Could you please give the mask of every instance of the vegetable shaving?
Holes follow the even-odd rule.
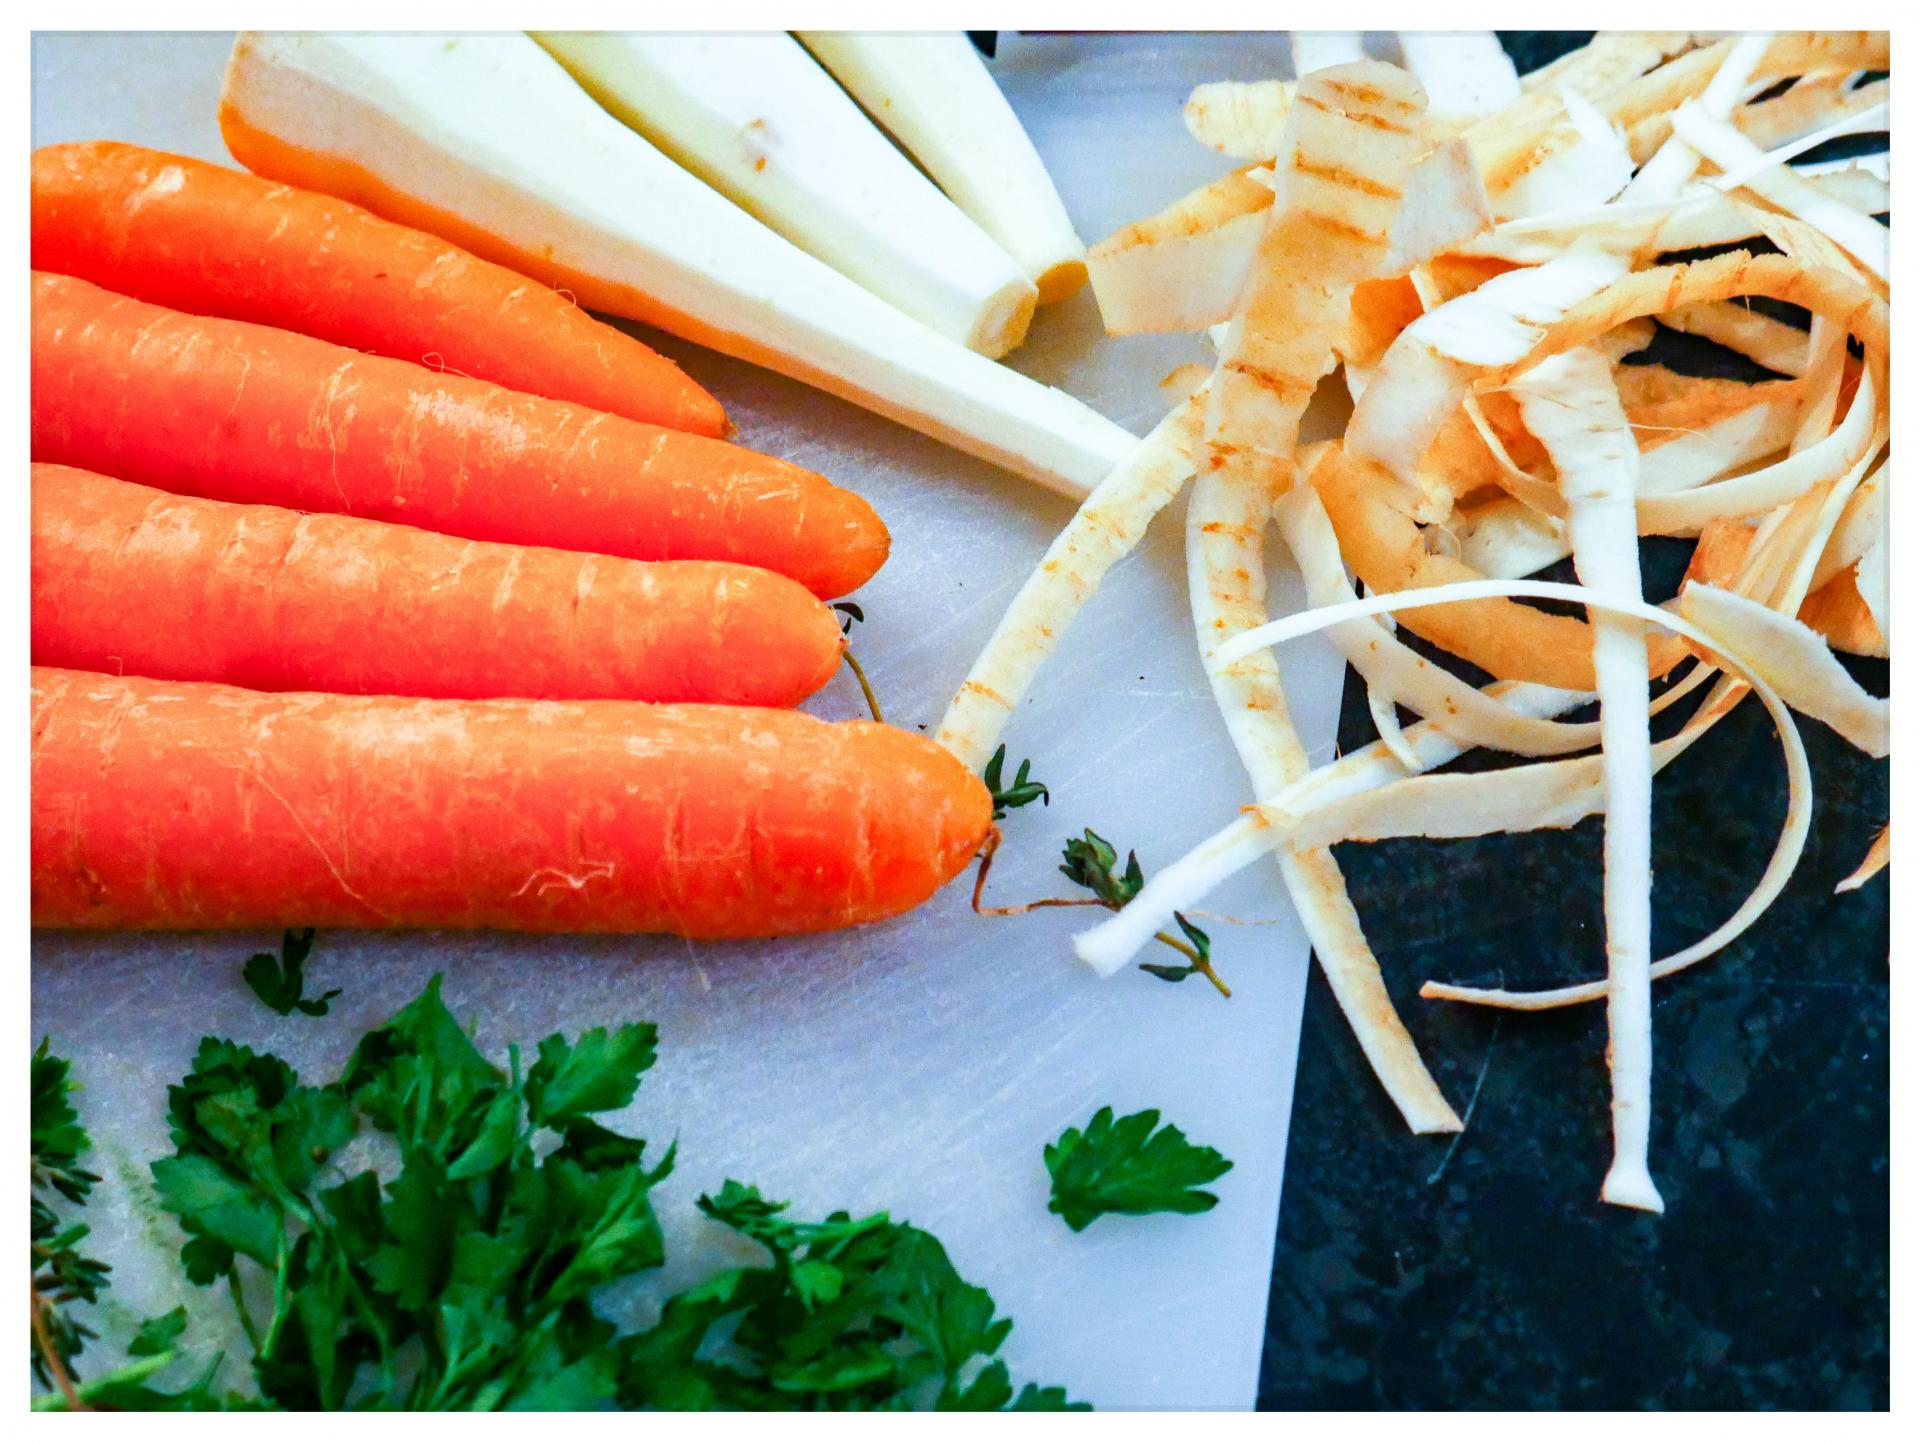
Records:
[[[1886,157],[1819,160],[1826,141],[1886,129],[1885,33],[1809,33],[1712,39],[1685,34],[1607,34],[1531,75],[1515,77],[1483,40],[1401,42],[1409,72],[1364,55],[1357,33],[1295,37],[1296,75],[1200,86],[1184,110],[1190,133],[1243,166],[1091,249],[1088,266],[1109,332],[1207,331],[1218,349],[1212,377],[1102,483],[1040,564],[955,699],[939,737],[977,769],[1067,622],[1191,475],[1186,561],[1199,649],[1252,795],[1222,800],[1220,828],[1185,856],[1101,898],[1116,913],[1074,938],[1074,951],[1097,975],[1112,976],[1229,877],[1270,853],[1361,1048],[1414,1132],[1461,1129],[1392,1002],[1330,847],[1397,836],[1461,837],[1604,822],[1605,957],[1565,957],[1568,971],[1606,976],[1534,993],[1427,982],[1422,998],[1533,1011],[1606,999],[1615,1149],[1601,1199],[1658,1212],[1662,1204],[1646,1146],[1655,1084],[1650,987],[1710,957],[1755,923],[1792,877],[1809,835],[1814,783],[1792,712],[1821,721],[1869,757],[1890,752],[1889,708],[1834,653],[1886,654],[1890,405]],[[1669,957],[1651,958],[1652,787],[1751,692],[1769,714],[1787,766],[1788,803],[1771,859],[1749,894],[1714,931]],[[1294,732],[1273,646],[1314,632],[1328,637],[1363,679],[1379,740],[1315,767]],[[1688,537],[1696,549],[1681,593],[1658,606],[1643,598],[1639,537]],[[1321,380],[1339,368],[1355,408],[1341,440],[1302,447],[1298,420]],[[1270,620],[1265,585],[1270,524],[1299,572],[1310,610]],[[1760,369],[1755,380],[1705,378],[1668,359],[1661,331]],[[1529,759],[1503,769],[1434,773],[1478,747]],[[1840,891],[1857,889],[1888,863],[1885,829]],[[1528,579],[1570,555],[1580,584]],[[1684,704],[1680,729],[1655,742],[1651,718]],[[1491,675],[1470,681],[1446,669],[1447,657]],[[1564,718],[1598,699],[1600,719]]]

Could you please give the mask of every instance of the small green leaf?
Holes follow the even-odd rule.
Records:
[[[1163,981],[1179,984],[1196,973],[1196,968],[1190,964],[1182,966],[1153,963],[1140,963],[1139,969]]]
[[[992,820],[1003,819],[1009,810],[1027,806],[1037,799],[1044,805],[1050,805],[1050,794],[1047,785],[1030,779],[1031,760],[1022,760],[1011,784],[1003,783],[1003,769],[1006,758],[1006,746],[1001,744],[983,771],[983,780],[992,797]]]
[[[199,1154],[156,1159],[151,1168],[162,1206],[176,1215],[191,1236],[206,1239],[272,1268],[284,1239],[284,1222],[277,1206],[256,1188],[230,1175],[214,1159]]]
[[[161,1355],[172,1350],[184,1332],[187,1325],[187,1313],[184,1306],[179,1306],[164,1315],[148,1319],[140,1327],[128,1347],[128,1355],[138,1357]]]
[[[1137,895],[1145,881],[1136,854],[1130,852],[1124,871],[1120,870],[1117,852],[1111,844],[1088,828],[1081,838],[1069,839],[1064,848],[1061,872],[1076,884],[1090,890],[1109,908],[1118,910]]]
[[[1070,1128],[1044,1150],[1045,1164],[1053,1182],[1049,1207],[1077,1232],[1105,1213],[1136,1215],[1157,1212],[1192,1214],[1212,1209],[1219,1198],[1197,1188],[1222,1176],[1233,1165],[1215,1150],[1190,1143],[1172,1124],[1158,1128],[1160,1112],[1150,1109],[1116,1120],[1110,1107],[1102,1107],[1083,1131]]]
[[[1093,1410],[1090,1403],[1069,1401],[1064,1387],[1042,1387],[1029,1383],[1023,1387],[1008,1409],[1016,1412],[1045,1411],[1053,1412],[1062,1411],[1076,1412]]]
[[[1191,923],[1182,913],[1175,912],[1173,918],[1180,929],[1195,949],[1201,962],[1210,961],[1210,940],[1207,933]]]
[[[452,1162],[447,1171],[448,1179],[457,1181],[480,1176],[499,1168],[509,1160],[520,1140],[521,1099],[519,1093],[502,1088],[484,1111],[473,1139]]]
[[[652,1023],[636,1023],[609,1032],[598,1027],[583,1033],[571,1044],[557,1034],[540,1041],[537,1060],[525,1080],[530,1118],[537,1124],[560,1129],[591,1114],[617,1110],[632,1101],[643,1073],[652,1066],[656,1056],[657,1029]]]
[[[315,1017],[327,1015],[331,1001],[342,993],[336,988],[315,999],[304,997],[304,964],[312,949],[315,932],[310,928],[301,931],[289,930],[283,934],[280,958],[264,952],[252,955],[243,967],[243,979],[265,1005],[283,1017],[296,1010]]]
[[[816,1305],[836,1300],[843,1289],[844,1277],[840,1269],[828,1262],[810,1258],[794,1265],[789,1274],[789,1279],[801,1304],[810,1309]]]

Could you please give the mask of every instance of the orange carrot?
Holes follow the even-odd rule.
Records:
[[[355,205],[191,158],[105,141],[44,146],[32,155],[32,266],[79,277],[120,293],[183,311],[269,325],[642,421],[709,436],[724,436],[727,422],[719,403],[669,360],[623,332],[593,318],[559,291],[416,230],[387,221]]]
[[[677,432],[243,322],[190,316],[106,292],[82,280],[33,273],[32,456],[179,492],[397,521],[472,539],[553,546],[646,560],[709,559],[756,564],[792,577],[823,597],[844,594],[872,575],[887,555],[887,532],[867,503],[807,470],[709,438]]]
[[[456,701],[251,691],[36,667],[32,671],[31,902],[34,925],[83,928],[208,929],[295,925],[675,933],[691,937],[755,937],[819,931],[885,918],[917,905],[964,868],[990,827],[991,800],[980,781],[929,738],[868,722],[829,723],[795,711],[619,702]]]
[[[821,687],[839,665],[842,639],[833,613],[797,583],[767,571],[720,562],[642,562],[536,547],[462,541],[390,523],[188,498],[70,468],[36,463],[32,470],[32,657],[36,664],[235,684],[261,690],[316,690],[449,697],[595,698],[788,706]]]

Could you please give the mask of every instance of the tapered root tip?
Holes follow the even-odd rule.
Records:
[[[1602,1187],[1601,1198],[1604,1202],[1658,1214],[1664,1213],[1664,1203],[1647,1169],[1642,1165],[1624,1165],[1617,1162],[1608,1172]]]
[[[1436,1135],[1457,1134],[1464,1131],[1464,1123],[1448,1104],[1441,1100],[1436,1110],[1412,1110],[1402,1107],[1403,1115],[1411,1133],[1418,1135]]]
[[[1097,975],[1103,978],[1111,977],[1125,965],[1131,954],[1116,948],[1085,942],[1080,935],[1072,939],[1071,945],[1078,959]]]

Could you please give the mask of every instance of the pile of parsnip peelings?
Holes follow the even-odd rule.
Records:
[[[1886,159],[1792,165],[1835,136],[1887,130],[1887,35],[1811,33],[1727,37],[1607,34],[1522,78],[1488,35],[1451,45],[1443,74],[1429,73],[1411,36],[1400,66],[1363,58],[1357,37],[1299,36],[1295,80],[1203,85],[1186,105],[1188,129],[1244,166],[1093,248],[1088,267],[1110,332],[1210,331],[1218,360],[1180,379],[1181,402],[1087,498],[1015,599],[952,703],[938,738],[977,770],[1075,613],[1189,479],[1186,540],[1192,615],[1206,671],[1257,800],[1177,863],[1159,870],[1124,911],[1074,938],[1080,959],[1107,976],[1227,876],[1271,854],[1339,1002],[1380,1080],[1416,1133],[1462,1127],[1395,1012],[1330,848],[1341,842],[1538,830],[1604,814],[1605,978],[1544,993],[1426,984],[1423,997],[1527,1010],[1606,1000],[1614,1138],[1602,1199],[1658,1212],[1663,1203],[1648,1166],[1652,984],[1710,956],[1749,928],[1787,883],[1805,844],[1812,800],[1807,759],[1790,710],[1817,719],[1875,758],[1889,752],[1888,704],[1857,685],[1832,652],[1887,655],[1888,253]],[[1761,881],[1718,929],[1674,955],[1651,956],[1650,798],[1654,773],[1675,762],[1750,691],[1772,716],[1791,786],[1786,818]],[[1380,739],[1315,769],[1294,730],[1272,647],[1323,631],[1368,685]],[[1659,324],[1743,355],[1777,377],[1753,383],[1690,376],[1640,357]],[[1639,535],[1698,538],[1686,584],[1662,605],[1643,600]],[[1339,367],[1355,403],[1342,440],[1303,446],[1299,424],[1318,384]],[[1264,601],[1269,527],[1297,566],[1313,610],[1273,620]],[[1497,680],[1480,689],[1430,663],[1399,639],[1390,620]],[[1478,746],[1528,758],[1505,769],[1450,775],[1439,768]],[[1652,742],[1651,717],[1690,698],[1693,710],[1670,738]],[[1579,585],[1523,579],[1571,556]],[[1887,864],[1883,831],[1845,890]],[[1597,722],[1560,719],[1598,699]]]

